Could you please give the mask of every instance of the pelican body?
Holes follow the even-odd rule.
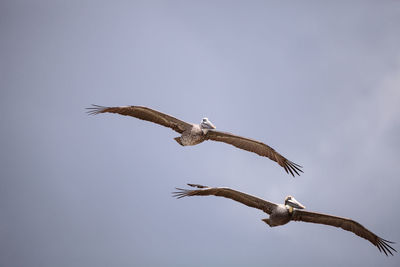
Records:
[[[208,130],[217,128],[207,119],[209,118],[203,118],[201,124],[193,124],[184,131],[180,137],[173,138],[181,145],[184,146],[192,146],[201,143],[206,140],[206,135],[207,137]]]
[[[270,159],[278,163],[285,171],[293,176],[300,175],[299,172],[304,172],[299,168],[303,168],[301,166],[287,159],[274,150],[273,148],[261,142],[229,133],[215,130],[216,128],[209,120],[208,118],[203,118],[200,124],[187,123],[174,117],[147,107],[139,106],[104,107],[102,106],[94,105],[91,107],[87,108],[90,115],[94,115],[102,113],[117,113],[117,114],[129,116],[159,124],[168,127],[181,134],[181,136],[174,138],[176,142],[183,146],[191,146],[199,144],[206,140],[210,140],[227,143],[241,149],[249,151]]]
[[[285,199],[284,204],[276,204],[235,190],[228,188],[211,188],[206,186],[194,184],[188,184],[189,186],[198,188],[194,190],[175,188],[179,191],[173,192],[173,196],[180,198],[188,196],[206,196],[213,195],[228,198],[237,201],[250,207],[259,209],[270,215],[269,218],[261,219],[271,227],[284,225],[291,221],[300,221],[328,225],[342,228],[344,230],[349,231],[369,241],[381,251],[387,255],[397,251],[391,245],[393,242],[383,239],[373,233],[357,222],[351,219],[313,212],[306,211],[304,206],[300,203],[292,196],[287,196]]]

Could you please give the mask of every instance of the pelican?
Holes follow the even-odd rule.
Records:
[[[351,232],[369,241],[382,252],[393,255],[393,251],[397,252],[390,244],[395,243],[379,237],[354,220],[320,213],[305,211],[305,207],[292,196],[286,196],[284,204],[277,204],[228,188],[211,188],[206,186],[194,184],[188,184],[189,186],[199,188],[195,190],[192,190],[177,188],[178,192],[173,192],[173,196],[179,198],[190,196],[208,196],[210,195],[219,196],[232,199],[248,206],[259,209],[270,215],[268,219],[261,219],[271,227],[279,226],[286,224],[290,221],[300,221],[328,225],[338,227]]]
[[[181,136],[174,138],[176,142],[183,146],[190,146],[199,144],[206,140],[210,140],[222,142],[229,144],[241,149],[249,151],[268,158],[276,162],[283,167],[286,172],[291,174],[293,177],[300,172],[304,172],[300,169],[302,167],[288,160],[269,146],[261,142],[229,133],[214,130],[217,129],[208,118],[203,118],[200,124],[194,124],[185,122],[171,116],[149,108],[141,106],[131,106],[109,107],[94,105],[91,107],[87,108],[90,115],[94,115],[102,113],[116,113],[121,115],[130,116],[162,125],[168,127],[181,134]]]

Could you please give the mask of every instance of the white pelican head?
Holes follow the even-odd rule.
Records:
[[[209,118],[203,118],[201,122],[200,127],[203,129],[208,129],[206,130],[212,129],[216,129],[216,127],[207,119]]]
[[[299,202],[292,196],[287,196],[285,199],[285,206],[289,207],[289,210],[292,210],[294,208],[301,209],[305,209],[305,206],[304,206]]]

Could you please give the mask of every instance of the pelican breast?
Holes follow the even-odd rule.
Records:
[[[202,130],[200,126],[196,124],[193,124],[191,128],[182,133],[181,140],[182,145],[185,146],[191,146],[196,145],[204,141],[205,140],[203,131]]]
[[[273,210],[269,217],[270,225],[271,226],[276,226],[283,225],[287,223],[291,220],[291,215],[289,211],[285,206],[286,205],[278,204]]]

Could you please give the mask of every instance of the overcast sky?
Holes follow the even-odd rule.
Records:
[[[280,204],[289,193],[311,210],[352,218],[383,238],[399,242],[400,161],[400,1],[370,1],[338,3],[245,1],[4,1],[0,1],[0,131],[0,266],[267,266],[291,265],[302,266],[400,266],[400,254],[388,258],[369,242],[350,233],[333,227],[296,222],[272,229],[262,221],[269,215],[230,200],[214,197],[171,198],[171,192],[189,182],[213,186],[230,187]],[[145,105],[194,124],[207,116],[219,129],[263,141],[291,160],[303,166],[304,174],[294,179],[273,161],[222,143],[208,142],[192,147],[181,147],[172,139],[178,135],[171,130],[154,124],[113,114],[87,115],[84,110],[91,104],[110,106]]]

